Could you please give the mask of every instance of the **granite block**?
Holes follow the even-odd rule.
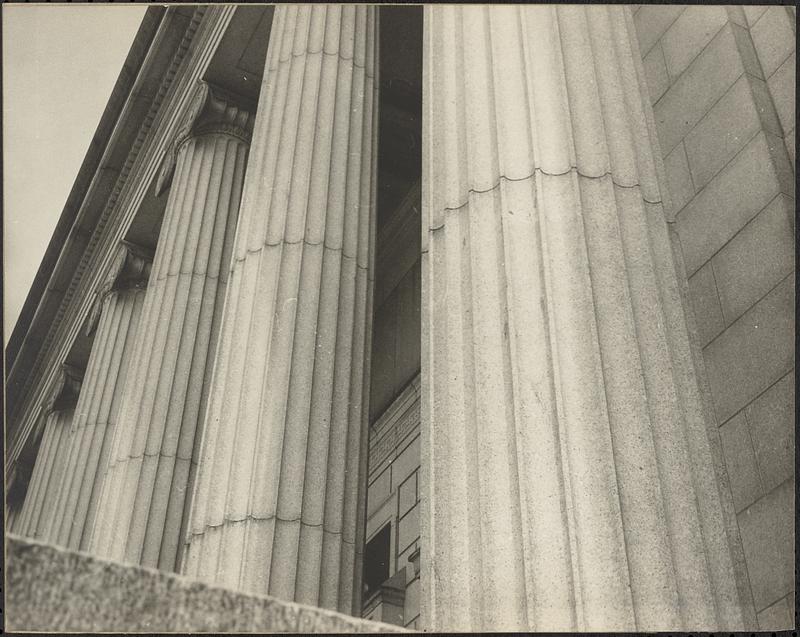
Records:
[[[780,193],[751,221],[726,244],[712,259],[716,282],[723,313],[727,324],[731,323],[794,269],[794,234],[791,225],[791,216],[794,212],[793,201]]]
[[[669,88],[670,80],[667,71],[661,46],[657,44],[650,51],[643,59],[643,66],[645,73],[651,104],[656,102],[664,93]]]
[[[247,594],[208,585],[174,574],[102,560],[86,554],[69,551],[10,535],[6,542],[6,629],[14,631],[63,632],[177,632],[186,633],[209,632],[305,633],[400,632],[400,627],[373,622],[327,610],[268,597]]]
[[[654,5],[644,5],[634,14],[634,22],[642,55],[646,55],[668,28],[684,10],[686,6],[678,5]]]
[[[760,612],[773,604],[794,589],[794,480],[788,480],[780,486],[737,515],[741,534],[756,611]]]
[[[677,228],[681,241],[687,274],[691,275],[710,258],[781,191],[781,178],[772,161],[772,153],[767,136],[762,131],[755,136],[676,216]]]
[[[670,77],[675,78],[681,74],[727,21],[728,17],[724,6],[718,5],[693,5],[687,7],[669,28],[661,39],[666,64]]]
[[[794,276],[788,276],[704,349],[707,372],[718,422],[724,422],[748,404],[794,367]]]
[[[796,65],[796,54],[793,52],[770,77],[767,82],[782,129],[787,134],[795,128]]]
[[[730,482],[735,509],[738,512],[750,505],[763,494],[755,455],[751,441],[746,417],[743,410],[720,427],[721,440]]]
[[[790,373],[777,382],[749,405],[746,409],[752,439],[763,483],[766,490],[771,490],[794,474],[795,446],[795,410],[794,373]]]
[[[665,159],[664,164],[667,177],[669,192],[672,198],[674,210],[676,215],[694,196],[696,191],[692,180],[685,148],[683,143],[679,143]]]
[[[766,78],[770,77],[795,49],[795,35],[787,7],[774,5],[767,9],[751,29],[751,36],[761,65]]]
[[[700,340],[701,348],[706,345],[724,329],[725,324],[719,300],[711,261],[709,261],[688,279],[688,288]]]
[[[686,136],[684,142],[694,184],[699,189],[706,185],[745,145],[759,129],[760,121],[747,75],[742,75]]]
[[[664,153],[669,153],[676,145],[696,124],[744,71],[732,30],[732,26],[729,22],[717,33],[709,44],[691,63],[669,89],[653,107],[654,117],[661,148]]]

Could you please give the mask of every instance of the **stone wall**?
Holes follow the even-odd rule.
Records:
[[[689,292],[726,464],[746,565],[746,575],[760,629],[786,629],[794,622],[794,239],[795,15],[793,7],[643,5],[635,8],[634,16],[672,201],[672,211],[685,265]]]
[[[331,611],[263,596],[248,595],[192,581],[187,578],[151,569],[119,564],[8,535],[6,543],[6,603],[4,609],[7,631],[85,632],[178,632],[187,633],[206,632],[309,633],[398,632],[403,630],[395,626],[359,619]]]
[[[402,622],[405,627],[418,629],[420,609],[419,599],[420,591],[419,575],[409,558],[419,550],[420,538],[419,502],[420,450],[420,388],[418,375],[405,389],[375,423],[371,432],[368,483],[366,540],[370,541],[387,523],[391,525],[389,577],[405,570],[405,593]]]

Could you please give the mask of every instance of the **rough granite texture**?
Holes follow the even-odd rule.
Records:
[[[408,632],[396,626],[355,618],[331,611],[266,597],[243,594],[193,581],[178,575],[105,561],[82,553],[68,551],[9,535],[6,544],[6,629],[10,631],[79,632],[184,632],[256,632],[263,633],[284,632],[295,633]]]

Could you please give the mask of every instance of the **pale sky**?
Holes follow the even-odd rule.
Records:
[[[56,224],[146,8],[141,5],[40,5],[6,4],[2,6],[3,166],[4,342],[8,340]]]

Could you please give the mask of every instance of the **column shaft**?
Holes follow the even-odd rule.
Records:
[[[175,145],[174,175],[144,303],[131,364],[120,407],[119,418],[91,545],[93,551],[108,558],[176,571],[188,497],[195,469],[201,419],[205,408],[243,182],[251,117],[226,95],[202,83]],[[168,158],[158,189],[168,181],[172,169]]]
[[[426,7],[423,276],[423,431],[427,514],[423,516],[424,613],[429,627],[441,630],[600,630],[731,629],[741,622],[733,571],[672,260],[653,158],[658,152],[648,131],[636,47],[628,10],[622,7]]]
[[[49,404],[44,409],[45,423],[39,448],[23,506],[15,522],[14,532],[37,539],[46,539],[55,513],[55,506],[62,481],[71,433],[70,429],[74,414],[75,405],[80,389],[80,373],[70,366],[64,364]]]
[[[98,294],[89,327],[96,334],[71,427],[72,431],[63,478],[47,541],[75,550],[87,550],[103,482],[108,466],[109,455],[128,369],[132,355],[135,336],[144,300],[146,283],[150,272],[150,255],[127,245],[122,245],[106,282]]]
[[[270,40],[217,361],[215,367],[187,546],[185,573],[216,583],[349,612],[357,609],[360,585],[355,585],[363,528],[367,402],[365,362],[369,357],[374,229],[374,184],[377,111],[375,69],[376,8],[364,6],[277,6]]]

